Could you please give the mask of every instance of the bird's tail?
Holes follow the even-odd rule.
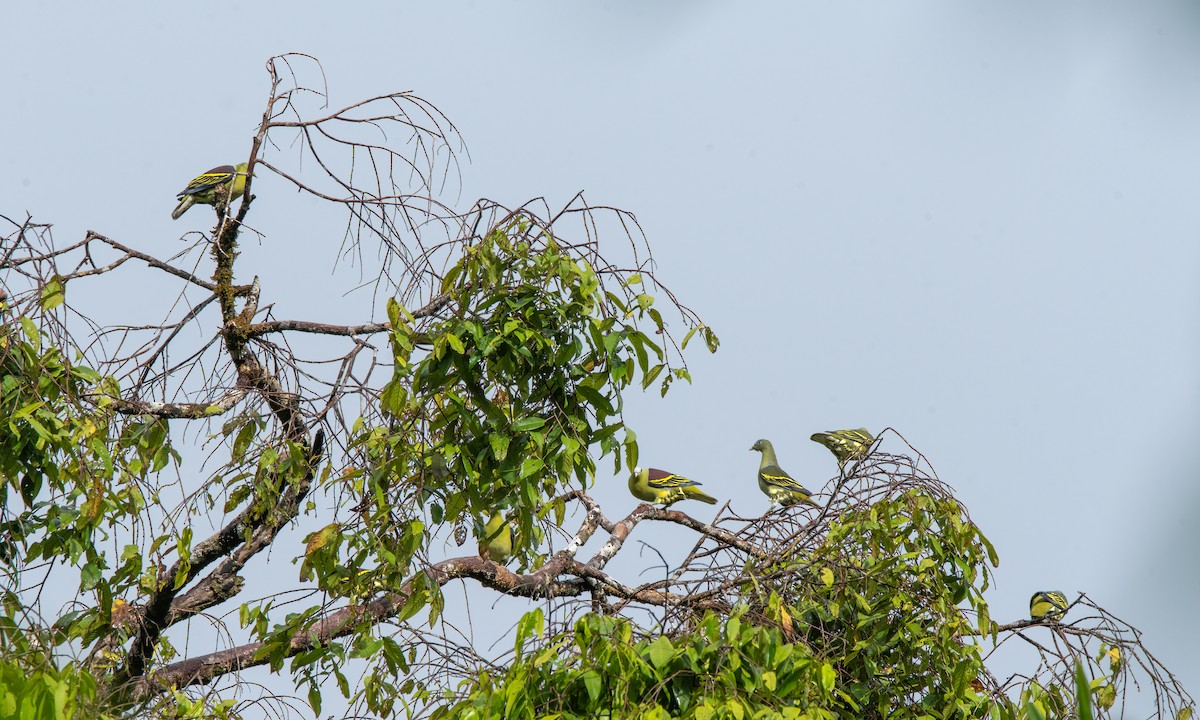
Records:
[[[189,209],[195,202],[195,196],[190,194],[184,196],[171,214],[173,220],[177,219]]]
[[[717,504],[717,499],[705,493],[696,487],[692,486],[688,486],[683,489],[685,493],[689,498],[701,501],[708,504]]]

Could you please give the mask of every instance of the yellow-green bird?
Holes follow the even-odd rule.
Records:
[[[1050,591],[1038,591],[1033,594],[1030,601],[1030,619],[1056,622],[1064,616],[1069,605],[1065,593],[1055,590]]]
[[[825,446],[834,454],[838,461],[839,467],[843,467],[848,463],[866,456],[875,441],[874,436],[864,428],[830,431],[812,434],[810,439]]]
[[[248,163],[241,163],[235,166],[225,165],[216,167],[194,178],[177,196],[179,203],[172,213],[172,218],[177,219],[194,204],[204,204],[222,206],[242,196],[245,189]]]
[[[653,468],[643,468],[637,467],[628,482],[629,491],[636,497],[644,501],[669,507],[673,503],[686,499],[698,500],[708,504],[716,504],[717,500],[699,489],[700,483],[676,474]]]
[[[479,543],[479,553],[481,557],[503,565],[512,555],[512,534],[511,527],[501,512],[495,511],[485,525],[484,534]]]
[[[817,503],[809,498],[813,495],[779,466],[772,443],[766,439],[760,439],[749,449],[762,453],[758,475],[758,483],[761,490],[774,502],[786,506],[802,503],[820,507]]]

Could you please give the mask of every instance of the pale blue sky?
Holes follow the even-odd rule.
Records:
[[[762,510],[749,446],[759,435],[773,438],[785,468],[812,487],[831,473],[830,456],[806,438],[813,431],[840,427],[897,428],[933,462],[1001,553],[991,612],[1001,622],[1023,617],[1033,589],[1080,590],[1145,631],[1145,643],[1196,692],[1200,679],[1191,609],[1200,591],[1192,520],[1198,506],[1200,262],[1200,6],[1193,2],[947,3],[901,3],[477,3],[287,3],[127,4],[19,3],[0,12],[8,32],[0,51],[4,141],[0,146],[0,213],[54,223],[59,242],[78,240],[87,228],[168,257],[204,212],[169,220],[175,193],[199,170],[244,158],[267,92],[264,62],[272,54],[298,50],[322,59],[335,107],[387,91],[412,89],[449,115],[471,148],[458,205],[484,195],[512,205],[539,195],[558,206],[582,189],[590,200],[635,211],[657,255],[659,276],[716,328],[724,344],[716,356],[692,355],[694,386],[631,398],[629,413],[647,463],[687,473],[746,514]],[[242,271],[261,275],[278,315],[344,323],[365,320],[343,295],[355,273],[331,274],[344,218],[301,200],[266,176],[249,222],[266,236],[245,249]],[[616,516],[633,506],[621,478],[601,476],[597,493]],[[328,294],[285,286],[304,274],[329,285]]]

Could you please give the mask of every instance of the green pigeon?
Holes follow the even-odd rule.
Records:
[[[819,507],[817,503],[810,499],[811,493],[795,480],[779,466],[772,443],[766,439],[759,439],[750,449],[762,453],[758,475],[758,483],[761,490],[774,502],[786,506],[801,503]]]
[[[700,483],[676,474],[653,468],[643,468],[637,467],[628,482],[629,491],[636,497],[644,501],[668,507],[675,502],[686,499],[694,499],[709,504],[716,504],[717,500],[699,489]]]
[[[874,436],[864,428],[830,431],[812,434],[810,439],[825,446],[834,454],[838,461],[839,467],[843,467],[850,462],[866,456],[875,441]]]
[[[485,526],[484,534],[479,543],[479,553],[481,557],[502,565],[512,556],[512,534],[511,527],[500,511],[494,511]]]
[[[245,189],[248,163],[241,163],[235,166],[229,165],[218,166],[194,178],[177,196],[179,203],[172,213],[172,219],[177,219],[195,204],[204,204],[222,206],[242,196]]]
[[[1033,594],[1030,601],[1030,617],[1034,620],[1038,620],[1056,622],[1064,616],[1069,604],[1064,593],[1056,590],[1050,591],[1038,591]]]

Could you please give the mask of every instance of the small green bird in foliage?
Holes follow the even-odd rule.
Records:
[[[204,204],[222,206],[242,196],[245,189],[248,163],[241,163],[235,166],[225,165],[216,167],[194,178],[177,196],[179,203],[172,213],[172,219],[177,219],[195,204]]]
[[[762,453],[758,475],[758,483],[761,490],[775,503],[785,506],[801,503],[819,507],[817,503],[810,499],[811,493],[795,480],[779,466],[772,443],[766,439],[760,439],[749,449]]]
[[[717,500],[699,489],[700,483],[676,474],[653,468],[643,468],[637,467],[628,482],[629,491],[636,497],[644,501],[669,507],[673,503],[686,499],[698,500],[708,504],[716,504]]]
[[[495,511],[485,525],[484,534],[479,543],[479,553],[481,557],[503,565],[512,555],[512,534],[511,527],[501,512]]]
[[[1060,591],[1055,590],[1051,591],[1038,591],[1033,594],[1030,601],[1030,618],[1036,620],[1056,622],[1064,616],[1069,605],[1065,594]]]
[[[810,439],[825,446],[834,454],[838,461],[839,467],[843,467],[850,462],[866,456],[875,441],[874,436],[864,428],[830,431],[812,434]]]

